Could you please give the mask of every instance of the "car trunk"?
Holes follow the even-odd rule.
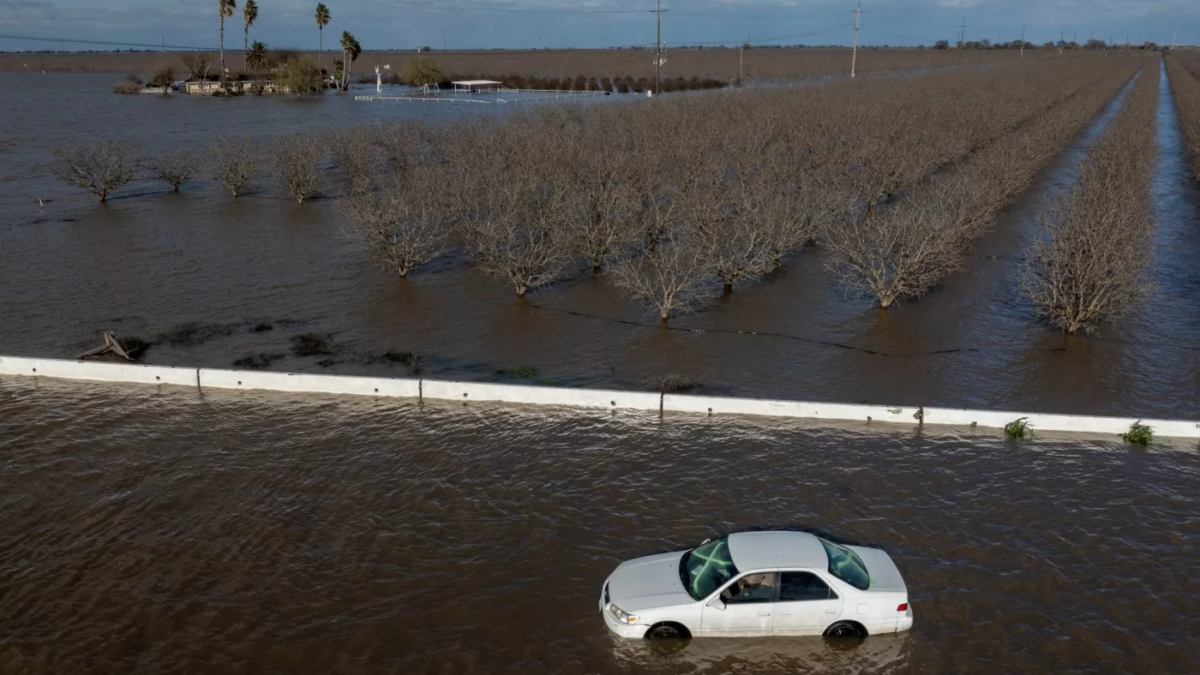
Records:
[[[859,556],[865,565],[871,580],[870,591],[889,592],[905,593],[907,589],[904,580],[895,564],[886,552],[880,549],[855,546],[849,546]]]

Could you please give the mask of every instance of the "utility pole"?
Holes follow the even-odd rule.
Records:
[[[1128,55],[1130,46],[1129,38],[1129,34],[1127,32],[1127,37],[1125,45],[1125,54]]]
[[[965,50],[965,30],[967,26],[965,18],[960,28],[959,51],[959,57],[958,64],[961,68],[963,60],[963,53]]]
[[[858,36],[861,26],[861,15],[862,11],[861,6],[861,0],[859,2],[856,10],[854,10],[855,15],[854,38],[852,54],[852,63],[850,76],[853,80],[856,75],[856,56],[857,52]]]
[[[1072,50],[1073,49],[1077,48],[1078,45],[1077,40],[1077,35],[1078,31],[1076,29],[1073,34],[1072,46]]]
[[[1020,59],[1023,60],[1024,53],[1025,49],[1025,39],[1026,27],[1023,25],[1021,33],[1020,44]]]
[[[1063,48],[1065,43],[1065,30],[1062,30],[1060,34],[1060,40],[1058,46],[1058,52],[1060,58],[1063,52]]]
[[[738,85],[739,87],[744,86],[744,53],[745,43],[742,43],[739,47],[739,70]]]
[[[1171,51],[1175,51],[1176,45],[1177,32],[1173,34],[1171,45]]]
[[[656,10],[651,11],[656,14],[656,43],[655,66],[655,93],[657,96],[660,92],[661,76],[661,67],[664,61],[662,54],[661,23],[661,17],[662,13],[669,10],[662,9],[662,0],[657,0],[657,5]]]

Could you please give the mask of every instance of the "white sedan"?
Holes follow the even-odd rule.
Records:
[[[821,635],[858,638],[880,633],[894,633],[911,629],[913,613],[901,574],[887,553],[878,548],[839,545],[805,532],[777,531],[739,533],[707,542],[688,551],[661,554],[625,561],[604,582],[599,608],[610,631],[624,638],[746,637],[776,635]]]

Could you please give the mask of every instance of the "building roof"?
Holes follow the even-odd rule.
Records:
[[[765,531],[737,533],[729,536],[728,543],[731,556],[737,568],[742,571],[761,569],[796,568],[825,569],[829,564],[828,556],[822,544],[815,535],[803,532],[780,531],[774,532]]]
[[[503,82],[486,80],[466,80],[464,81],[454,81],[451,83],[455,85],[466,86],[498,85],[499,85]]]

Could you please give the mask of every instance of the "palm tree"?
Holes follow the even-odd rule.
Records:
[[[244,24],[244,60],[248,57],[249,47],[248,32],[253,23],[258,19],[258,8],[255,0],[247,0],[243,6]]]
[[[218,0],[220,16],[220,24],[221,78],[223,83],[226,78],[226,73],[224,49],[224,19],[228,17],[232,17],[233,12],[236,8],[236,0]]]
[[[361,54],[362,48],[354,36],[348,32],[344,32],[340,42],[343,52],[343,58],[342,81],[340,84],[340,90],[344,92],[348,89],[349,79],[353,64]]]
[[[329,24],[331,18],[330,13],[326,5],[322,3],[317,3],[315,18],[319,29],[319,67],[323,69],[323,27]]]
[[[267,45],[260,41],[256,41],[250,48],[246,57],[246,65],[249,70],[258,73],[268,70],[270,58],[268,51]]]

